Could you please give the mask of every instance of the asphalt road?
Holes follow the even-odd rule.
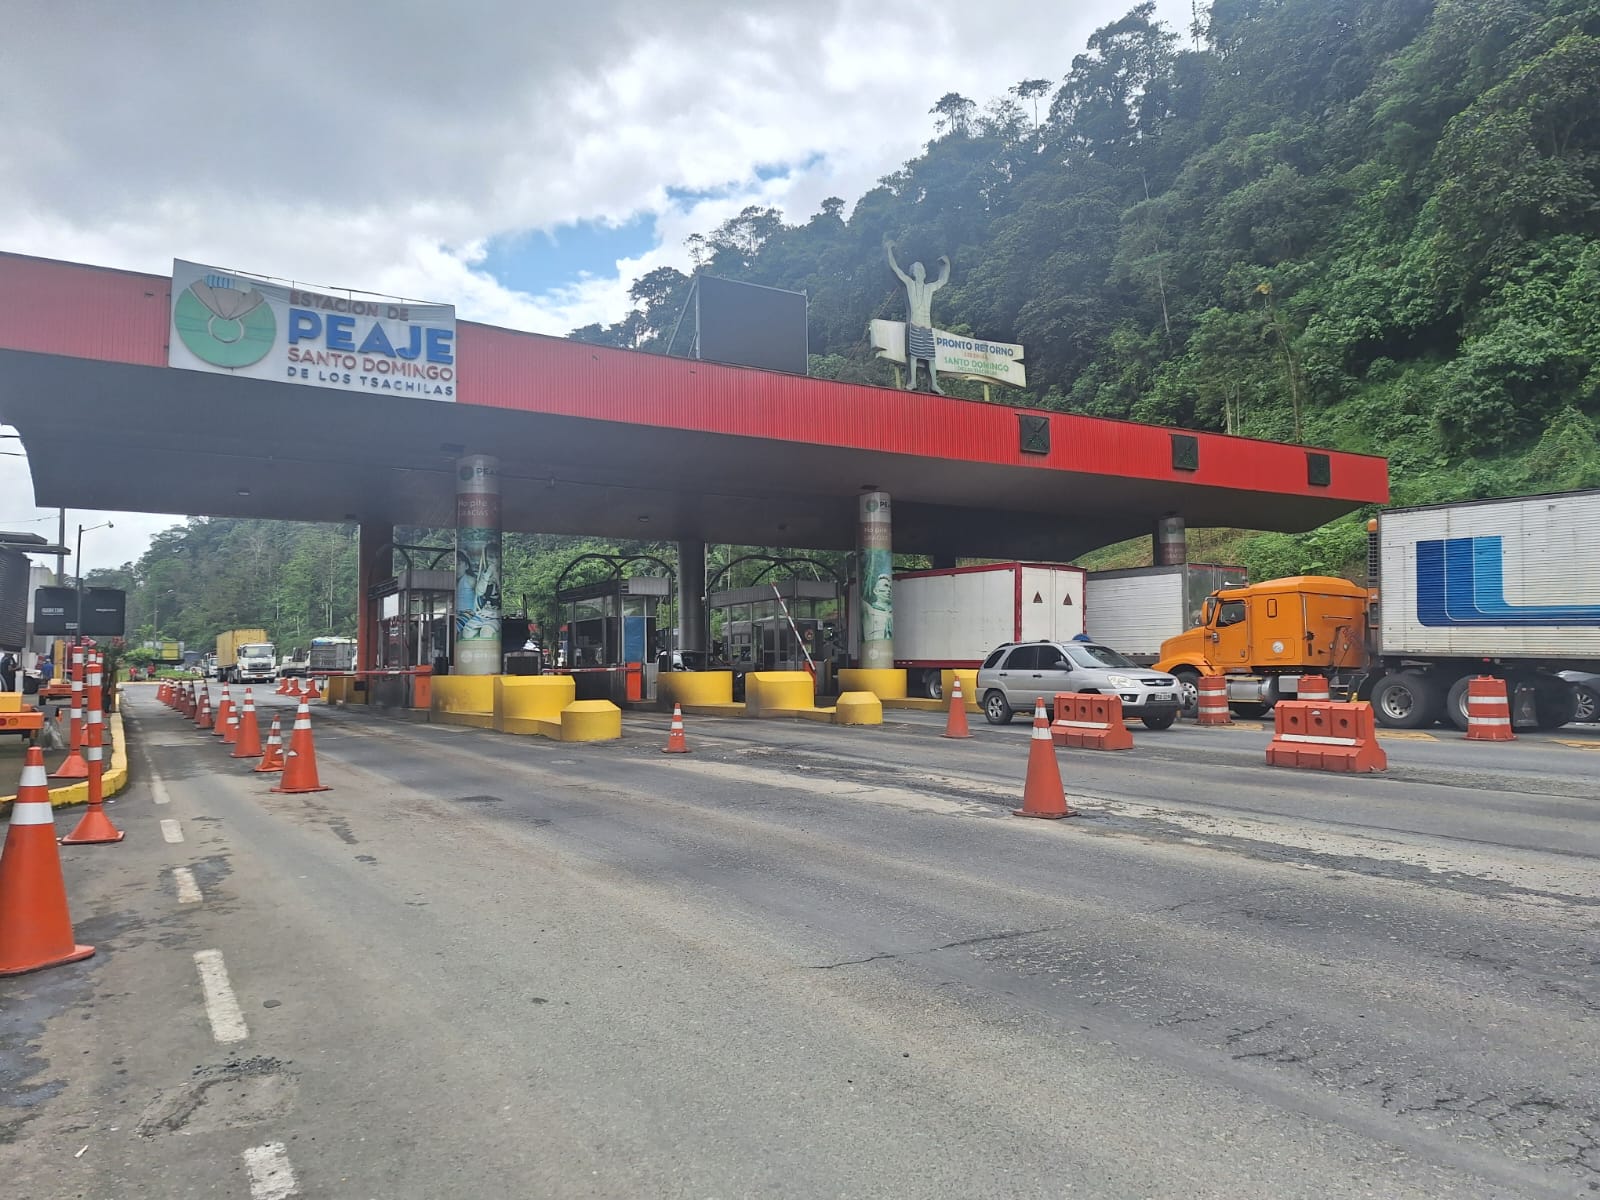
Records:
[[[1600,871],[1600,809],[1591,757],[1575,745],[1393,740],[1389,775],[1356,779],[1264,767],[1260,731],[1173,729],[1122,755],[1062,752],[1067,787],[1085,815],[1062,823],[1012,820],[1027,754],[1022,723],[951,742],[916,714],[879,729],[690,720],[691,756],[663,757],[664,720],[630,715],[623,743],[582,747],[316,710],[323,793],[281,797],[138,687],[127,688],[136,782],[111,813],[130,836],[120,845],[63,851],[79,940],[101,947],[87,962],[0,983],[0,1175],[6,1196],[647,1197],[1572,1197],[1600,1193]]]

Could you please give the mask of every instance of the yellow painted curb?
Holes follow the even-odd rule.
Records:
[[[107,719],[112,738],[111,758],[102,778],[102,790],[104,799],[114,797],[127,787],[129,774],[127,749],[123,721],[120,711],[109,714]],[[49,788],[49,795],[52,808],[64,808],[84,804],[88,802],[88,786],[86,780]],[[0,815],[8,817],[16,797],[12,794],[0,797]]]

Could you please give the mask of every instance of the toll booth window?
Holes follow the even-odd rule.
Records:
[[[1225,627],[1244,622],[1246,613],[1246,607],[1244,601],[1226,601],[1221,604],[1217,622],[1218,627]]]

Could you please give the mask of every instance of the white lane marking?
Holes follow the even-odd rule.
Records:
[[[280,1200],[300,1194],[284,1143],[273,1142],[244,1150],[243,1155],[250,1179],[250,1192],[253,1200]]]
[[[151,780],[152,801],[158,805],[167,805],[170,801],[171,797],[163,781],[152,773]]]
[[[177,867],[172,872],[176,886],[179,903],[194,903],[203,901],[203,895],[195,879],[191,869],[184,867]]]
[[[164,840],[171,844],[183,843],[184,839],[180,824],[176,819],[162,819],[160,824]]]
[[[248,1031],[239,1005],[231,987],[221,952],[213,948],[194,953],[204,994],[205,1008],[212,1027],[215,1040],[221,1043],[240,1041],[248,1037]]]

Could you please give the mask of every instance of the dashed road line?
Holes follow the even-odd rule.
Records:
[[[197,903],[203,901],[203,895],[194,877],[192,870],[186,867],[177,867],[172,872],[177,892],[179,903]]]
[[[157,805],[167,805],[170,801],[171,797],[163,781],[152,772],[151,779],[152,802]]]
[[[177,844],[184,842],[184,836],[179,821],[172,819],[162,819],[160,823],[163,839],[170,844]]]
[[[300,1194],[284,1143],[272,1142],[243,1150],[243,1156],[249,1176],[251,1200],[280,1200]]]
[[[214,1038],[220,1043],[228,1043],[244,1040],[248,1035],[248,1030],[239,1005],[231,987],[221,952],[213,949],[196,952],[193,957],[197,967],[204,995],[205,1008],[212,1027]]]

